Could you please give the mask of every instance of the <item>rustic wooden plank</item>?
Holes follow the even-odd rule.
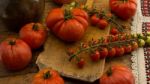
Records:
[[[83,69],[79,69],[77,68],[75,63],[71,63],[68,61],[68,57],[66,53],[66,49],[71,47],[73,48],[77,48],[81,42],[89,41],[93,38],[95,39],[99,39],[100,37],[105,36],[109,34],[109,27],[104,30],[99,30],[98,28],[91,26],[90,25],[88,29],[82,40],[72,44],[66,43],[65,43],[57,38],[52,34],[50,32],[50,34],[46,43],[45,42],[44,50],[39,56],[37,60],[37,63],[40,69],[47,68],[45,67],[50,67],[58,71],[61,75],[66,77],[73,78],[85,81],[92,82],[93,82],[98,79],[102,75],[104,68],[105,63],[105,59],[103,59],[96,63],[91,62],[91,60],[88,53],[85,53],[81,54],[84,59],[88,62]],[[90,9],[93,5],[92,1],[91,3],[91,0],[87,0],[86,6],[87,5]],[[101,2],[99,1],[95,2],[93,3],[96,3]],[[49,9],[49,7],[47,6],[45,7]],[[107,3],[106,1],[105,3]],[[47,10],[46,11],[47,13]]]

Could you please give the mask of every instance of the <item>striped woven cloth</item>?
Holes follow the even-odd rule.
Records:
[[[134,55],[131,58],[132,62],[133,62],[131,66],[134,74],[136,78],[136,84],[150,84],[150,47],[146,47],[144,48],[140,48],[136,51],[132,53]],[[134,18],[133,25],[131,28],[132,28],[132,33],[141,33],[145,34],[146,32],[150,31],[150,0],[137,0],[137,9],[138,9],[136,14]]]

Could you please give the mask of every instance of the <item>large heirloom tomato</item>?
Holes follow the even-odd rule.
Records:
[[[83,36],[87,28],[88,24],[88,15],[84,10],[77,8],[75,8],[71,10],[65,10],[60,8],[56,8],[49,12],[48,16],[46,20],[47,27],[53,32],[56,36],[65,41],[71,42],[80,40]]]
[[[54,71],[56,70],[48,69],[44,69],[42,70],[34,76],[32,83],[33,84],[64,84],[64,80],[59,76],[58,72]]]
[[[52,0],[56,3],[62,5],[63,4],[67,4],[73,1],[74,0]]]
[[[110,4],[111,11],[121,18],[125,20],[132,18],[135,14],[137,8],[137,4],[136,0],[110,0],[110,1],[109,5]]]
[[[21,28],[20,33],[19,31],[20,38],[26,42],[32,49],[34,49],[38,48],[43,45],[45,41],[47,36],[47,31],[45,27],[44,29],[44,26],[42,24],[38,23],[30,23],[28,24],[27,24]]]
[[[135,80],[131,70],[127,67],[123,65],[115,65],[111,66],[111,67],[100,79],[99,84],[135,84]]]
[[[20,70],[26,67],[30,62],[32,57],[32,53],[30,47],[23,41],[19,39],[11,38],[10,38],[6,40],[1,43],[0,48],[1,46],[1,50],[0,53],[1,51],[2,62],[7,69],[10,70],[17,71],[15,70]]]

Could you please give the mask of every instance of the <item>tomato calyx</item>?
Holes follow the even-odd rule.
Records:
[[[125,3],[129,0],[120,0]]]
[[[108,75],[106,76],[111,76],[113,74],[111,66],[106,73]]]
[[[10,40],[9,43],[9,45],[15,45],[16,43],[16,41],[14,40]]]
[[[73,18],[71,11],[72,10],[65,9],[64,12],[64,19],[67,20]]]
[[[38,24],[36,23],[35,22],[32,28],[34,31],[38,31]]]
[[[51,77],[51,75],[50,71],[48,71],[44,73],[43,76],[44,79],[47,79]]]

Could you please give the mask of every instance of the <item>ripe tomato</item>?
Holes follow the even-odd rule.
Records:
[[[114,57],[116,54],[116,49],[114,48],[109,48],[108,51],[108,57]]]
[[[113,16],[112,13],[108,13],[105,15],[109,18],[111,18]]]
[[[91,17],[91,24],[95,26],[98,24],[99,20],[98,16],[95,14],[92,16]]]
[[[117,40],[118,42],[118,35],[116,35],[114,37],[116,42]]]
[[[116,56],[120,56],[124,55],[124,51],[125,52],[123,47],[118,47],[114,48],[116,49]]]
[[[126,35],[125,34],[121,34],[121,40],[126,40]]]
[[[131,53],[132,49],[132,46],[129,44],[128,44],[124,46],[125,54]]]
[[[63,79],[56,70],[51,69],[47,68],[45,69],[40,70],[38,73],[36,73],[32,80],[32,83],[30,84],[65,84]]]
[[[100,77],[99,82],[98,84],[135,84],[135,78],[132,72],[132,70],[131,70],[127,67],[124,65],[118,64],[114,64],[109,67],[108,68],[106,72],[105,70],[105,73]]]
[[[98,24],[99,29],[105,29],[108,25],[108,24],[107,20],[103,19],[101,19],[99,20],[97,26]]]
[[[125,20],[132,18],[135,14],[137,6],[137,4],[136,0],[109,0],[109,4],[112,12],[114,13],[121,18]]]
[[[100,57],[100,54],[98,50],[95,51],[95,52],[90,55],[92,61],[95,62],[99,61]]]
[[[104,47],[103,47],[99,49],[100,54],[100,58],[106,58],[108,55],[108,49]]]
[[[132,42],[131,46],[132,44],[132,51],[136,50],[138,47],[138,43],[134,41],[135,42]]]
[[[83,68],[85,64],[85,60],[82,58],[80,59],[79,60],[77,63],[78,68]]]
[[[125,34],[118,34],[115,36],[119,39],[117,40],[122,40],[120,41],[125,40],[126,40],[126,38]]]
[[[1,43],[0,48],[1,46],[1,54],[2,62],[4,65],[8,70],[17,71],[25,68],[30,62],[32,57],[32,53],[30,48],[23,40],[14,38],[9,38],[5,40]]]
[[[113,42],[117,40],[117,37],[113,35],[109,35],[108,37],[107,35],[106,42]]]
[[[68,42],[72,42],[80,40],[83,36],[88,26],[88,16],[87,12],[86,12],[83,10],[78,8],[74,8],[71,10],[65,11],[64,9],[58,8],[54,8],[56,9],[52,9],[49,13],[46,19],[46,24],[49,29],[58,37],[63,40]]]
[[[111,27],[110,34],[115,35],[119,33],[118,29],[113,27],[112,29]]]
[[[44,29],[44,26],[42,24],[38,23],[30,23],[28,24],[27,24],[21,28],[20,33],[19,31],[20,38],[24,41],[33,49],[39,48],[39,47],[43,45],[46,40],[47,36],[47,31],[45,27]]]

